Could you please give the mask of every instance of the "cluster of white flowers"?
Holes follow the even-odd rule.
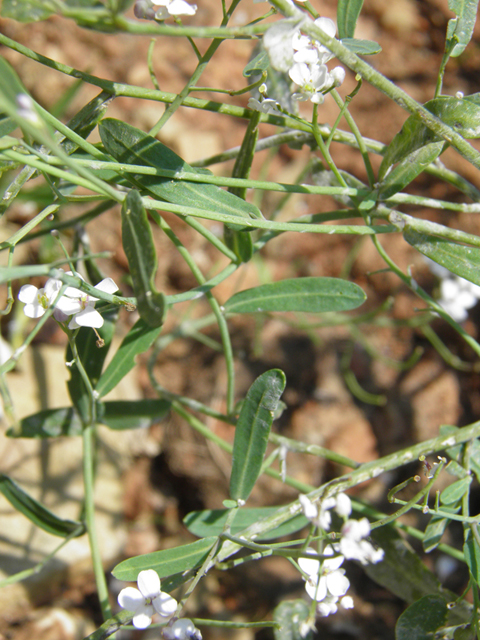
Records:
[[[140,571],[137,580],[138,589],[134,587],[126,587],[120,591],[117,601],[122,608],[134,613],[132,623],[137,629],[145,629],[151,624],[153,616],[157,613],[163,618],[172,619],[178,607],[177,601],[167,593],[161,591],[161,583],[158,575],[154,569]],[[202,635],[190,619],[180,618],[170,622],[163,630],[163,637],[167,640],[202,640]]]
[[[343,67],[335,67],[332,71],[328,70],[327,64],[334,56],[327,48],[309,37],[302,34],[298,25],[293,25],[288,21],[280,21],[267,30],[263,38],[264,46],[268,52],[271,64],[275,69],[288,73],[292,81],[298,86],[299,90],[292,95],[293,99],[303,101],[308,100],[319,105],[323,103],[326,95],[331,89],[341,85],[345,77],[345,71]],[[323,16],[314,21],[316,25],[330,37],[334,37],[336,33],[336,24],[330,19]],[[256,108],[250,104],[251,108]]]
[[[191,16],[195,15],[197,9],[197,5],[191,5],[184,0],[136,0],[134,7],[134,13],[137,18],[144,19],[162,21],[172,16],[174,17],[184,15]]]
[[[137,581],[138,589],[134,587],[127,587],[121,590],[118,596],[118,604],[123,608],[134,613],[132,622],[135,627],[142,630],[151,624],[153,615],[157,612],[161,617],[168,618],[173,616],[177,608],[177,601],[168,594],[160,590],[161,583],[157,573],[153,569],[140,571]]]
[[[32,285],[25,285],[20,288],[18,299],[25,304],[24,312],[27,317],[36,319],[44,315],[47,309],[55,303],[54,317],[59,322],[65,322],[71,317],[68,328],[72,330],[84,327],[99,328],[103,326],[104,320],[100,313],[94,309],[95,303],[99,299],[72,287],[67,287],[63,295],[57,299],[62,284],[61,280],[54,278],[49,278],[44,287],[39,289]],[[111,294],[115,293],[119,289],[111,278],[106,278],[96,285],[94,289]],[[73,274],[70,270],[66,275],[75,275],[83,279],[79,274]]]
[[[370,524],[366,518],[359,520],[347,519],[351,512],[351,502],[348,496],[343,493],[327,498],[318,506],[310,501],[304,494],[299,497],[304,515],[315,525],[326,531],[331,527],[331,509],[335,510],[345,521],[341,529],[340,541],[324,548],[322,561],[312,558],[300,558],[298,563],[306,578],[305,588],[308,595],[318,603],[317,610],[320,616],[327,616],[336,612],[339,604],[344,608],[353,608],[354,604],[352,598],[346,594],[350,586],[349,580],[345,575],[345,570],[340,568],[345,560],[359,560],[362,564],[377,563],[383,559],[384,553],[382,549],[377,549],[366,539],[370,533]],[[305,551],[309,554],[315,554],[315,549],[309,548]]]
[[[438,300],[439,305],[457,322],[462,322],[468,318],[468,310],[474,307],[480,299],[480,287],[461,277],[453,274],[447,269],[427,258],[430,269],[440,280],[440,297]]]

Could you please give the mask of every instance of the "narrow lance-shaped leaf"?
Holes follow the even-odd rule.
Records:
[[[279,282],[263,285],[236,293],[224,304],[225,313],[244,313],[292,311],[312,313],[321,313],[331,311],[343,311],[353,309],[361,305],[366,300],[366,295],[358,285],[341,279],[313,277],[306,277],[302,278],[288,279]]]
[[[458,244],[440,237],[418,232],[408,224],[404,230],[403,234],[406,241],[421,253],[452,272],[453,273],[477,285],[480,285],[480,249]]]
[[[62,519],[58,517],[22,489],[19,485],[6,475],[0,473],[0,491],[12,505],[38,527],[51,534],[60,537],[66,537],[70,536],[77,537],[81,535],[86,531],[83,523]]]
[[[258,137],[258,126],[260,119],[260,112],[254,111],[248,124],[243,141],[232,172],[232,177],[237,178],[249,178],[252,163],[255,155],[255,148]],[[253,255],[253,241],[250,233],[247,231],[234,230],[225,225],[224,230],[224,240],[227,246],[233,250],[238,259],[242,262],[249,262]],[[244,200],[246,199],[247,189],[242,187],[231,187],[227,190],[234,195]]]
[[[126,174],[125,178],[141,189],[145,190],[155,198],[176,204],[199,208],[219,213],[229,214],[238,218],[263,218],[257,207],[214,185],[186,181],[189,173],[199,175],[197,171],[171,150],[153,137],[121,121],[108,118],[99,123],[99,131],[104,145],[108,153],[122,163],[134,165],[143,165],[174,172],[185,180],[138,174]],[[242,229],[242,225],[233,224],[233,228]]]
[[[141,318],[150,326],[154,328],[159,327],[163,324],[167,310],[167,303],[165,294],[156,290],[154,281],[158,263],[150,224],[139,193],[132,189],[126,196],[121,212],[122,222],[122,242],[128,261],[138,308]]]
[[[466,530],[466,540],[463,548],[464,556],[472,577],[479,586],[480,584],[480,547],[475,537],[470,530]]]
[[[177,547],[130,558],[116,565],[112,572],[115,578],[126,581],[136,581],[140,571],[148,569],[152,569],[156,571],[161,578],[185,571],[193,569],[201,565],[218,539],[217,537],[208,537]]]
[[[233,449],[231,478],[230,479],[230,496],[236,500],[247,500],[260,473],[274,416],[286,383],[285,374],[280,370],[274,369],[264,373],[255,380],[248,391],[240,412],[236,427]]]
[[[442,96],[426,102],[424,107],[465,138],[476,138],[480,136],[480,105],[476,100],[477,94],[463,98],[464,99],[451,96]],[[378,178],[380,182],[385,181],[394,164],[401,161],[430,143],[440,142],[441,138],[437,136],[427,127],[423,123],[419,117],[411,114],[387,148],[379,170]],[[443,148],[439,147],[439,154]],[[416,157],[412,156],[412,163]]]
[[[100,405],[97,418],[99,422],[114,430],[123,430],[137,428],[146,428],[164,419],[170,410],[171,405],[170,401],[158,399],[145,399],[147,400],[129,401],[108,401]]]
[[[125,337],[112,359],[101,376],[95,389],[101,398],[111,391],[129,372],[135,365],[135,357],[149,349],[160,332],[162,327],[151,327],[144,320],[139,319]]]
[[[188,514],[184,519],[184,524],[190,532],[199,537],[203,537],[219,535],[224,531],[224,527],[231,512],[229,509],[195,511]],[[279,509],[276,507],[265,507],[261,508],[246,508],[237,510],[237,511],[230,525],[230,531],[232,535],[236,535],[246,528],[254,524],[260,520],[274,514]],[[288,535],[300,530],[309,524],[308,519],[302,514],[297,514],[296,516],[274,529],[258,537],[257,540],[269,540]]]
[[[382,47],[378,43],[374,41],[364,39],[350,38],[342,38],[342,44],[348,49],[352,52],[358,55],[372,55],[380,53],[382,51]]]
[[[451,57],[457,57],[462,54],[472,37],[475,25],[479,0],[448,0],[448,7],[458,16],[454,19],[449,20],[447,28],[447,36],[446,49],[454,36],[457,41],[450,54]]]
[[[363,0],[338,0],[337,7],[337,25],[339,38],[353,38],[356,25],[359,16],[363,5]]]

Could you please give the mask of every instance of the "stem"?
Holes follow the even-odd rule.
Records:
[[[95,474],[94,464],[95,452],[96,404],[94,391],[87,373],[79,356],[74,336],[69,335],[69,342],[76,365],[84,383],[89,399],[89,411],[88,422],[84,424],[82,433],[83,453],[83,471],[85,506],[85,519],[98,595],[101,609],[104,620],[108,620],[112,615],[109,599],[108,588],[102,562],[96,529],[95,522],[94,484]]]

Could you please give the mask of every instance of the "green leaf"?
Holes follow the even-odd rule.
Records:
[[[314,631],[310,629],[305,635],[304,625],[310,617],[310,609],[308,604],[303,600],[298,599],[281,602],[275,609],[273,615],[274,620],[281,626],[278,628],[274,628],[274,636],[275,640],[312,640]]]
[[[449,20],[447,28],[447,46],[454,36],[458,40],[450,54],[451,57],[458,57],[464,50],[472,38],[473,32],[475,26],[478,4],[478,0],[448,0],[449,9],[454,12],[457,18]]]
[[[432,517],[425,530],[425,535],[422,541],[423,548],[425,553],[429,553],[437,547],[441,539],[450,520],[446,518],[438,516],[432,516]]]
[[[112,94],[105,91],[102,92],[85,105],[68,123],[68,127],[83,138],[86,139],[96,126],[103,116],[114,97]],[[73,153],[78,147],[77,143],[65,138],[61,144],[67,154]]]
[[[99,405],[99,410],[98,421],[114,430],[124,430],[136,428],[146,428],[164,419],[170,410],[171,402],[164,400],[147,399],[149,400],[127,401],[109,401]]]
[[[270,62],[267,50],[262,49],[259,53],[252,58],[245,67],[243,71],[243,76],[247,78],[253,75],[261,75],[265,70],[267,72]]]
[[[161,326],[153,328],[141,319],[139,319],[125,337],[117,351],[101,376],[96,386],[96,390],[100,397],[104,396],[112,390],[129,372],[136,364],[135,360],[138,355],[147,351],[151,346],[161,330]]]
[[[442,148],[433,146],[429,147],[428,153],[415,155],[414,152],[418,152],[427,145],[441,143],[442,139],[437,136],[415,115],[411,115],[406,121],[400,131],[388,146],[379,169],[378,179],[380,183],[386,179],[395,163],[409,159],[410,163],[421,162],[425,163],[430,155],[435,160],[435,151]],[[461,99],[451,96],[442,96],[429,101],[423,106],[429,111],[465,138],[475,138],[480,137],[480,105],[476,102],[475,94],[467,99]],[[416,177],[421,171],[411,173]]]
[[[337,7],[337,25],[339,37],[343,41],[344,38],[353,38],[357,21],[363,5],[363,0],[338,0]]]
[[[83,523],[59,518],[49,510],[23,490],[19,485],[6,475],[0,473],[0,491],[16,510],[20,512],[41,529],[53,535],[60,537],[77,537],[81,535],[85,532],[85,527]]]
[[[467,529],[466,534],[466,540],[463,549],[465,560],[469,568],[471,574],[476,583],[480,585],[480,547],[474,535],[473,537],[471,530]]]
[[[262,214],[255,205],[246,202],[215,185],[188,182],[183,180],[136,174],[127,174],[126,179],[146,191],[155,198],[176,204],[188,206],[225,214],[229,214],[238,218],[261,218]],[[202,175],[170,149],[151,136],[121,121],[107,118],[100,123],[99,128],[102,141],[108,153],[122,163],[143,165],[176,172],[179,178],[188,178],[188,173]],[[241,225],[234,224],[231,228],[242,229]]]
[[[195,511],[187,514],[183,521],[188,530],[195,535],[199,537],[204,537],[216,535],[218,536],[222,533],[229,514],[229,509],[220,509],[216,510],[211,510]],[[264,507],[262,508],[238,509],[231,525],[231,531],[232,535],[236,535],[246,528],[265,518],[274,514],[279,509],[276,507]],[[275,529],[268,532],[256,539],[263,540],[272,540],[279,537],[289,535],[302,529],[310,524],[308,520],[303,514],[299,514]]]
[[[232,177],[248,179],[255,154],[256,143],[258,139],[258,125],[260,121],[260,112],[254,112],[248,124],[243,141],[232,172]],[[250,233],[247,231],[234,230],[225,225],[224,230],[224,240],[227,246],[233,250],[239,261],[246,263],[250,261],[253,255],[253,241]],[[243,187],[229,187],[228,192],[244,200],[246,199],[247,189]]]
[[[285,375],[281,370],[273,369],[259,376],[251,386],[242,405],[236,427],[233,449],[232,462],[232,469],[230,481],[230,495],[233,499],[247,500],[260,473],[269,435],[275,412],[286,383]]]
[[[139,194],[136,190],[130,190],[125,199],[121,210],[122,226],[122,242],[129,265],[135,295],[137,299],[137,305],[141,318],[152,328],[162,327],[168,307],[165,293],[156,291],[155,284],[155,279],[158,263],[150,224]]]
[[[0,114],[0,139],[4,138],[14,131],[18,126],[14,119],[3,114]]]
[[[140,571],[148,569],[154,569],[158,574],[160,578],[196,568],[202,564],[218,539],[217,537],[210,537],[201,539],[195,542],[169,549],[146,554],[128,559],[116,565],[112,572],[115,578],[125,581],[136,581]]]
[[[382,51],[382,47],[378,43],[374,41],[364,39],[348,38],[342,39],[342,44],[348,49],[352,52],[358,55],[372,55],[380,53]]]
[[[65,407],[67,408],[50,409],[44,410],[26,417],[21,420],[18,424],[8,429],[7,436],[15,438],[19,437],[26,438],[47,438],[63,436],[79,436],[82,432],[82,422],[78,414],[73,407]]]
[[[53,2],[46,0],[2,0],[0,15],[5,18],[9,18],[21,22],[25,23],[43,20],[55,13],[56,9]]]
[[[451,505],[455,504],[462,499],[462,498],[468,491],[472,480],[472,476],[468,476],[454,482],[445,488],[440,494],[440,502],[443,504]]]
[[[6,99],[15,110],[17,110],[16,97],[19,94],[28,94],[28,93],[14,70],[8,62],[0,55],[0,76],[3,80],[0,84],[0,95]],[[5,1],[2,6],[2,16],[5,5]]]
[[[408,224],[403,231],[404,237],[407,242],[421,253],[439,264],[445,267],[453,273],[475,284],[480,285],[480,249],[458,244],[440,237],[423,233],[417,231]]]
[[[420,599],[424,596],[439,593],[441,586],[436,576],[429,570],[410,546],[393,527],[386,526],[372,531],[371,537],[377,545],[385,551],[383,560],[375,564],[369,564],[363,568],[370,578],[400,598],[410,603]]]
[[[441,596],[433,595],[429,595],[422,598],[410,606],[398,619],[395,630],[395,636],[396,640],[431,640],[438,629],[445,624],[448,611],[446,602]]]
[[[338,278],[302,277],[263,285],[236,293],[224,304],[225,313],[247,313],[285,311],[294,311],[310,313],[321,313],[329,311],[342,311],[356,308],[365,301],[366,296],[362,289],[356,284]]]
[[[434,161],[438,158],[448,145],[442,140],[434,142],[431,142],[411,152],[400,161],[395,168],[389,172],[379,186],[378,193],[381,199],[385,200],[402,190],[407,186]]]

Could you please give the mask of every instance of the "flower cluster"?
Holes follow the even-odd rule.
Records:
[[[158,575],[153,569],[140,571],[137,581],[138,588],[128,587],[121,590],[118,596],[118,604],[123,608],[134,613],[132,622],[135,627],[142,630],[151,624],[153,615],[157,612],[161,617],[168,618],[173,616],[177,608],[177,601],[168,594],[160,590],[161,584]],[[180,636],[173,636],[171,638],[188,638],[188,635]]]
[[[172,16],[174,17],[184,15],[191,16],[195,15],[197,9],[197,5],[191,5],[184,0],[136,0],[134,7],[134,13],[137,18],[144,19],[162,21]]]
[[[327,64],[334,56],[327,48],[309,37],[302,34],[298,26],[293,26],[287,21],[282,21],[272,26],[264,35],[264,45],[269,54],[272,66],[279,71],[288,72],[290,78],[300,89],[291,96],[296,100],[304,101],[309,100],[316,104],[322,104],[326,93],[344,82],[345,70],[340,65],[329,72]],[[336,24],[330,19],[323,16],[314,21],[316,25],[330,37],[334,37],[336,33]]]
[[[65,322],[71,317],[68,328],[72,330],[84,327],[99,328],[103,326],[104,321],[99,312],[95,310],[95,303],[99,299],[72,287],[67,287],[63,295],[58,299],[58,295],[62,286],[61,280],[54,278],[49,278],[44,287],[39,289],[32,285],[25,285],[20,288],[18,299],[25,304],[24,312],[27,317],[36,319],[44,315],[47,309],[55,303],[54,317],[59,322]],[[111,294],[115,293],[119,289],[111,278],[106,278],[96,285],[94,289]],[[70,270],[66,275],[75,275],[83,279],[79,274],[73,274]]]
[[[300,558],[298,563],[306,579],[305,589],[308,595],[318,603],[317,610],[321,616],[327,616],[336,612],[339,604],[344,608],[353,608],[353,599],[346,595],[350,585],[349,581],[345,575],[345,570],[340,568],[345,560],[356,560],[365,565],[369,563],[377,563],[383,559],[384,553],[383,549],[377,549],[366,539],[370,533],[370,522],[365,518],[359,520],[347,519],[351,512],[351,502],[348,496],[343,492],[322,501],[319,506],[311,502],[307,496],[301,494],[299,498],[302,507],[303,513],[312,523],[325,531],[329,531],[331,524],[331,510],[335,510],[338,515],[344,519],[339,542],[327,545],[323,551],[323,561],[312,558]],[[306,554],[315,554],[315,549],[307,548]]]
[[[453,274],[447,269],[428,259],[430,269],[440,280],[440,297],[438,300],[439,305],[457,322],[462,322],[468,318],[468,310],[474,307],[480,299],[480,287],[461,277]]]

